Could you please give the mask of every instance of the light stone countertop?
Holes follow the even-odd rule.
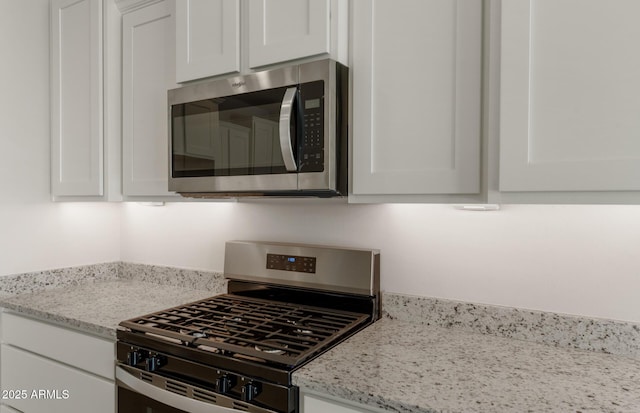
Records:
[[[191,289],[182,287],[156,284],[126,279],[115,279],[88,283],[0,298],[0,306],[27,315],[49,322],[74,328],[115,340],[117,326],[119,322],[156,311],[217,295],[213,291]]]
[[[620,323],[588,321],[558,316],[478,306],[423,298],[395,296],[389,294],[384,303],[385,317],[295,372],[292,380],[303,389],[391,412],[572,412],[640,412],[640,363],[638,347],[640,326]],[[227,290],[222,274],[124,263],[115,263],[7,277],[1,280],[0,307],[47,321],[113,339],[120,321],[216,295]],[[495,322],[500,326],[515,326],[504,331],[537,341],[541,335],[545,344],[498,336],[504,328],[489,329]],[[598,348],[623,355],[606,354],[580,348]]]
[[[640,412],[640,360],[576,349],[554,347],[548,345],[384,318],[303,367],[294,373],[294,381],[301,389],[331,396],[392,412],[572,412]]]

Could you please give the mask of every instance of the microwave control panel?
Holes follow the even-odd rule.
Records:
[[[316,271],[316,257],[308,257],[277,254],[267,254],[267,263],[266,268],[271,269],[296,272],[315,273]]]
[[[302,142],[299,155],[300,172],[323,172],[324,166],[324,81],[317,81],[300,85],[301,111],[303,115],[302,124]]]

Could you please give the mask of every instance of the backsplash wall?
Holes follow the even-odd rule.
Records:
[[[125,203],[122,213],[122,261],[219,271],[223,270],[224,242],[231,239],[247,239],[301,242],[379,248],[382,255],[382,287],[385,291],[604,318],[640,322],[640,302],[636,299],[640,285],[640,206],[581,206],[509,205],[497,212],[474,212],[457,210],[447,205],[351,205],[329,200],[278,200],[274,201],[227,203],[173,203],[159,208]]]
[[[17,1],[0,1],[0,49],[5,57],[0,67],[0,77],[3,81],[0,92],[3,97],[0,101],[0,232],[0,276],[73,266],[115,261],[119,260],[120,205],[101,203],[86,204],[74,203],[51,203],[50,178],[49,32],[49,0],[31,0],[27,2]]]

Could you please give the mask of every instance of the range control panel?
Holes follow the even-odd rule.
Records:
[[[316,257],[310,257],[275,254],[267,254],[267,259],[266,268],[271,269],[287,271],[310,273],[316,273]]]

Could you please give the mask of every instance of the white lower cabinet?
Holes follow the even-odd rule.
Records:
[[[300,400],[301,400],[301,413],[325,413],[329,412],[334,413],[375,413],[380,412],[383,410],[369,408],[364,406],[358,406],[349,402],[343,402],[322,397],[322,396],[313,395],[302,392]]]
[[[115,390],[114,383],[99,377],[8,345],[2,345],[2,374],[3,392],[7,392],[5,402],[25,413],[53,413],[80,412],[115,413]]]
[[[116,394],[114,376],[115,342],[108,340],[10,313],[2,313],[2,345],[0,351],[2,394],[2,402],[1,413],[18,411],[24,413],[52,413],[75,412],[114,413],[116,409]]]

